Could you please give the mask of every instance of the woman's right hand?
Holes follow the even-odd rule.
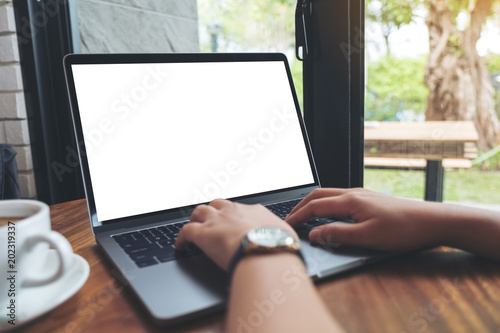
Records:
[[[398,198],[360,188],[350,189],[323,188],[315,190],[302,200],[291,212],[285,220],[291,225],[295,226],[313,217],[331,217],[352,220],[356,223],[333,223],[315,228],[309,234],[309,239],[320,244],[337,243],[352,245],[379,250],[403,251],[416,249],[435,244],[440,240],[439,224],[434,222],[434,216],[444,210],[442,204]]]

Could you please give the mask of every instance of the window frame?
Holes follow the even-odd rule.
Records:
[[[84,193],[72,123],[63,70],[62,61],[65,54],[74,52],[80,40],[75,40],[71,22],[75,22],[76,14],[76,0],[51,0],[39,1],[19,0],[13,2],[18,34],[18,42],[23,80],[36,187],[37,199],[52,204],[82,198]]]
[[[309,54],[304,57],[304,116],[316,162],[322,187],[341,187],[346,188],[363,186],[364,128],[364,1],[347,0],[343,1],[313,0],[308,2],[311,8],[306,13],[306,36],[309,46]]]

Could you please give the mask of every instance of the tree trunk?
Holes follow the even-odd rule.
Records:
[[[480,37],[482,27],[492,7],[492,0],[477,0],[475,3],[471,0],[470,11],[470,25],[463,31],[458,30],[454,24],[454,18],[449,8],[451,0],[427,0],[429,7],[427,22],[429,33],[429,43],[430,51],[425,73],[425,82],[430,91],[427,104],[426,120],[471,120],[475,123],[479,136],[479,148],[486,151],[496,145],[500,125],[494,108],[493,89],[486,65],[484,61],[477,52],[476,47],[477,42]]]

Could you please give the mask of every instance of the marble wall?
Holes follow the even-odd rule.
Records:
[[[197,0],[78,0],[78,15],[80,31],[82,53],[116,53],[127,52],[131,53],[144,52],[199,52],[197,6]]]

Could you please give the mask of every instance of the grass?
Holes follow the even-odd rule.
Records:
[[[496,204],[500,204],[500,171],[481,171],[477,169],[446,170],[444,178],[444,201],[450,201],[476,203]],[[388,170],[365,169],[364,178],[364,187],[371,190],[382,192],[402,197],[424,199],[425,175],[424,171]]]

